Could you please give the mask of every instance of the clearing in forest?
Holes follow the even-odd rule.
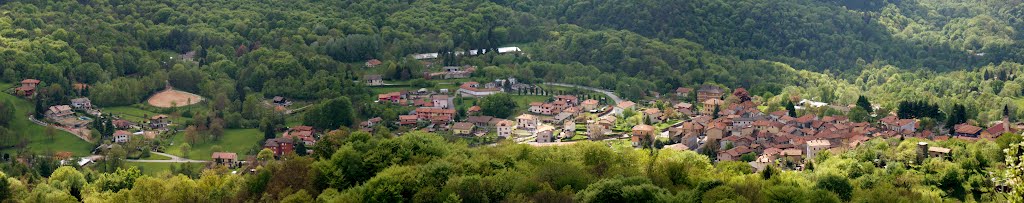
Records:
[[[198,103],[204,99],[201,96],[187,92],[172,89],[168,87],[168,89],[157,93],[153,95],[149,98],[147,102],[151,105],[157,107],[168,108],[177,106],[178,107],[190,105]]]

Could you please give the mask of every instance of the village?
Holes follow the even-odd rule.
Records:
[[[725,87],[709,84],[692,87],[679,87],[675,91],[637,102],[620,99],[614,92],[593,88],[555,83],[529,84],[510,77],[481,82],[472,80],[477,66],[441,66],[422,74],[422,79],[450,82],[448,88],[417,88],[399,84],[406,81],[387,81],[379,74],[365,74],[359,82],[369,87],[395,91],[380,92],[375,99],[375,103],[410,110],[389,121],[377,116],[359,122],[357,130],[371,132],[384,127],[395,131],[426,131],[463,139],[476,140],[474,145],[481,146],[509,142],[541,147],[567,145],[585,141],[606,142],[609,146],[620,145],[638,148],[665,148],[675,150],[689,150],[708,155],[714,161],[742,161],[759,170],[772,166],[785,169],[802,170],[805,164],[823,152],[838,153],[877,137],[902,139],[912,137],[938,141],[953,139],[971,140],[994,139],[1006,132],[1018,132],[1024,128],[1024,123],[1011,123],[1008,118],[985,127],[959,123],[947,135],[920,128],[918,119],[899,119],[895,114],[874,116],[878,122],[852,122],[846,115],[854,105],[835,105],[803,99],[793,110],[763,112],[765,106],[752,100],[744,88],[738,87],[730,92]],[[42,114],[29,118],[36,124],[55,127],[89,141],[94,119],[108,119],[114,131],[107,132],[110,140],[99,145],[92,153],[101,154],[115,145],[133,143],[137,153],[158,153],[172,158],[156,162],[191,163],[208,163],[207,167],[226,166],[230,168],[253,167],[254,155],[244,156],[232,151],[211,151],[209,156],[194,160],[163,153],[172,143],[153,142],[181,132],[184,128],[169,114],[146,114],[130,119],[118,114],[105,113],[99,108],[94,108],[88,97],[70,99],[70,103],[50,106]],[[305,125],[290,125],[275,137],[261,142],[262,148],[271,151],[274,157],[283,157],[304,149],[303,154],[312,154],[319,139],[334,129],[318,129]],[[497,94],[508,94],[515,98],[528,98],[514,110],[517,114],[506,118],[483,115],[483,107],[476,105],[479,100]],[[165,90],[150,98],[150,105],[169,108],[200,103],[205,98],[175,90],[168,84]],[[263,103],[264,107],[285,115],[301,111],[310,105],[299,107],[294,103],[308,103],[274,95]],[[13,95],[30,98],[35,95],[39,80],[25,79],[12,91]],[[921,155],[931,157],[948,157],[952,152],[949,148],[931,147],[922,142]],[[808,110],[827,108],[841,113],[825,116],[815,115]],[[382,64],[379,59],[365,61],[366,68],[371,69]],[[418,59],[434,59],[437,55],[421,54]],[[513,47],[500,49],[504,53],[521,51]],[[83,166],[96,160],[83,159],[77,162]]]

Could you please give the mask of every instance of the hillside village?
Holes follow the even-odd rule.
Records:
[[[911,137],[940,141],[951,139],[970,141],[981,139],[993,140],[1004,133],[1016,133],[1024,129],[1024,122],[1012,123],[1007,119],[982,127],[964,123],[955,125],[948,133],[922,129],[918,120],[888,115],[871,115],[877,122],[854,122],[846,116],[855,105],[835,105],[803,99],[794,103],[792,110],[764,112],[765,106],[752,99],[744,88],[738,87],[730,93],[725,87],[709,84],[692,87],[679,87],[673,92],[658,94],[653,98],[637,102],[625,100],[617,102],[607,99],[615,93],[602,94],[588,90],[569,87],[571,94],[554,94],[562,91],[544,90],[551,87],[521,82],[512,76],[485,82],[472,81],[476,66],[442,66],[435,72],[423,72],[422,79],[457,82],[457,89],[437,88],[409,88],[398,91],[380,93],[374,102],[411,110],[388,121],[380,117],[364,119],[356,129],[369,132],[384,128],[401,131],[424,131],[445,134],[459,138],[475,140],[479,144],[492,144],[506,140],[540,147],[571,144],[585,140],[627,144],[637,148],[663,148],[694,151],[707,155],[715,161],[743,161],[759,171],[770,165],[786,169],[801,170],[806,162],[824,151],[839,153],[877,137],[902,139]],[[184,129],[164,114],[146,115],[144,119],[129,120],[115,114],[105,116],[99,108],[94,108],[88,97],[71,99],[69,104],[50,106],[34,120],[41,125],[51,125],[90,141],[90,126],[110,125],[112,131],[107,130],[111,143],[126,144],[133,140],[141,140],[142,145],[150,145],[143,151],[161,151],[165,146],[155,142],[159,136],[177,133]],[[318,129],[305,125],[296,125],[285,128],[278,136],[262,142],[262,148],[270,150],[276,158],[295,153],[312,154],[319,139],[334,129]],[[483,115],[481,106],[473,105],[461,110],[462,103],[481,99],[496,94],[509,94],[515,97],[531,96],[545,98],[541,101],[532,101],[516,109],[519,114],[506,118]],[[210,166],[244,167],[245,160],[254,160],[231,152],[212,152]],[[275,96],[266,101],[267,108],[287,115],[299,110],[288,97]],[[40,80],[26,79],[11,93],[31,99]],[[360,82],[369,87],[390,87],[401,81],[385,81],[381,75],[366,74]],[[945,157],[954,152],[946,148],[925,146],[922,155]],[[383,63],[379,59],[365,61],[366,68],[371,69]],[[818,116],[812,110],[830,109],[831,115]],[[93,151],[98,153],[112,146],[105,143]],[[110,123],[94,123],[93,118],[102,118]]]

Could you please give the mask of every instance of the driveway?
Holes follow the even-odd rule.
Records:
[[[158,152],[151,152],[151,153],[168,157],[172,158],[169,160],[134,160],[130,159],[126,161],[131,162],[139,162],[160,163],[204,163],[209,161],[201,160],[193,160],[180,157],[169,154]]]

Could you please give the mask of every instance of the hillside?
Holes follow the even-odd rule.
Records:
[[[1021,202],[1023,184],[1024,80],[1024,0],[311,0],[278,1],[198,0],[94,0],[60,1],[0,1],[0,90],[0,111],[15,114],[0,117],[0,140],[5,141],[0,159],[0,202],[706,202]],[[33,114],[52,125],[68,118],[92,124],[73,127],[93,133],[90,142],[31,123],[25,116]],[[157,151],[189,159],[150,156]]]

